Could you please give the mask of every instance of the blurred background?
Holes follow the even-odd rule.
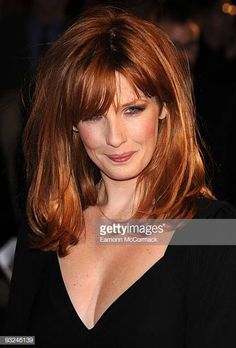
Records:
[[[236,207],[236,187],[235,183],[236,171],[236,156],[235,152],[236,146],[236,39],[236,0],[175,0],[98,1],[86,0],[82,1],[70,0],[0,0],[0,32],[1,40],[0,71],[0,212],[1,221],[0,242],[0,334],[6,308],[12,269],[15,245],[24,208],[26,191],[24,158],[22,152],[21,139],[22,131],[29,115],[32,92],[34,88],[34,74],[39,61],[51,43],[57,39],[78,17],[83,10],[98,4],[110,4],[130,11],[140,17],[152,22],[166,31],[178,49],[188,60],[192,77],[196,108],[196,114],[200,130],[207,147],[204,151],[209,178],[214,192],[218,199],[227,201]]]

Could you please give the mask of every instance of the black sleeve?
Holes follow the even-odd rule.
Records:
[[[189,247],[189,265],[188,284],[186,298],[186,317],[187,321],[186,336],[186,348],[207,348],[211,347],[218,348],[229,348],[236,347],[236,245],[215,245],[213,246],[193,246]],[[236,209],[226,202],[218,202],[217,208],[211,217],[222,219],[236,219]]]
[[[45,261],[45,253],[39,250],[29,249],[29,237],[32,232],[24,218],[17,239],[14,259],[13,270],[10,285],[7,310],[4,325],[4,335],[27,335],[27,319],[36,286],[40,278],[40,274]]]

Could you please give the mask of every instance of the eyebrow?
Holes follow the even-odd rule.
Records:
[[[139,101],[142,102],[147,102],[147,98],[143,97],[141,98],[135,99],[128,102],[124,104],[119,106],[120,107],[126,107],[136,103]]]

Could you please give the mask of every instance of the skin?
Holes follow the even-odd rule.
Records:
[[[154,97],[148,98],[140,91],[141,98],[137,100],[136,94],[128,81],[124,76],[117,72],[116,77],[117,92],[113,103],[105,115],[99,116],[94,116],[88,120],[79,122],[79,133],[88,155],[100,170],[103,181],[99,194],[99,203],[103,207],[103,211],[111,217],[121,216],[121,211],[131,211],[137,201],[137,197],[134,198],[134,191],[137,178],[142,171],[149,163],[154,153],[158,135],[158,127],[159,119],[163,119],[166,115],[166,113]],[[137,151],[127,162],[120,163],[114,162],[105,155],[110,155],[121,154],[130,151]],[[129,102],[130,106],[123,106]]]

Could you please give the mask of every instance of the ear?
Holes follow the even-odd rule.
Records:
[[[167,117],[166,116],[168,115],[168,110],[165,102],[164,101],[159,117],[159,119],[163,119]]]
[[[76,133],[80,132],[79,131],[79,129],[75,126],[73,124],[73,131]]]

